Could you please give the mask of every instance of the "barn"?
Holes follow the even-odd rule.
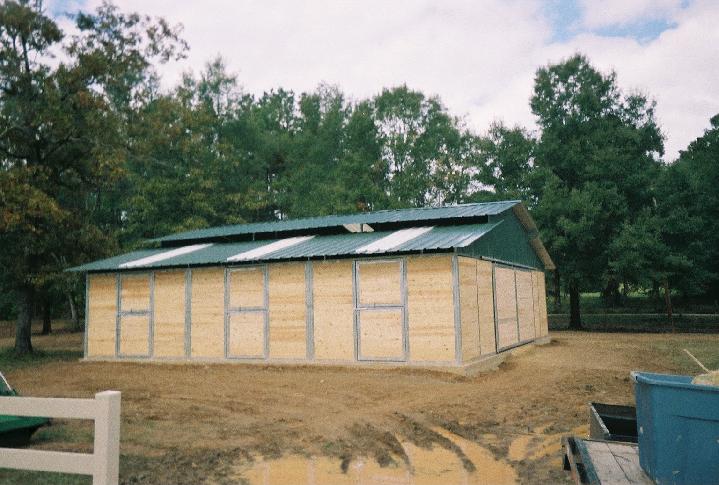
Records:
[[[539,238],[537,227],[521,201],[503,201],[431,208],[396,210],[235,225],[184,232],[157,239],[153,247],[72,268],[86,274],[85,359],[94,360],[242,362],[439,367],[452,370],[476,368],[519,346],[548,341],[544,274],[555,267]]]

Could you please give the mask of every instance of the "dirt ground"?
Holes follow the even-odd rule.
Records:
[[[478,467],[450,437],[456,436],[489,450],[496,460],[512,468],[521,483],[570,483],[561,467],[560,436],[569,433],[587,433],[588,401],[631,404],[634,398],[629,375],[630,370],[696,372],[681,350],[687,347],[708,365],[719,366],[719,335],[673,334],[630,334],[553,332],[550,345],[526,348],[509,357],[497,370],[468,378],[430,371],[233,365],[107,363],[63,361],[7,371],[8,380],[25,396],[87,397],[106,389],[122,390],[122,484],[154,484],[243,483],[243,468],[255,461],[290,456],[331,457],[341,471],[347,471],[355,461],[366,459],[388,468],[410,463],[403,443],[411,443],[421,449],[435,448],[452,451],[470,474]],[[77,451],[90,449],[92,432],[89,422],[61,421],[39,433],[32,447]],[[33,339],[37,349],[81,349],[81,333],[62,333]],[[0,347],[11,346],[11,339],[0,337]]]

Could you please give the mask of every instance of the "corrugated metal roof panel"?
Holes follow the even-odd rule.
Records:
[[[385,232],[355,233],[321,236],[307,239],[297,244],[274,251],[244,262],[256,262],[345,256],[350,255],[365,256],[357,251],[364,246],[390,235],[393,231]],[[439,226],[382,253],[372,254],[386,254],[440,250],[448,250],[465,246],[488,233],[500,223],[489,223],[454,226]],[[133,269],[156,269],[174,267],[182,267],[231,264],[228,259],[235,255],[253,250],[275,241],[269,240],[258,241],[215,244],[178,256],[154,261],[147,265],[134,267]],[[74,271],[114,271],[122,269],[121,264],[165,252],[167,248],[154,250],[138,251],[73,268]]]
[[[459,219],[495,215],[503,212],[520,203],[518,200],[464,204],[452,206],[419,208],[394,210],[386,210],[364,213],[295,219],[280,221],[253,223],[216,227],[184,232],[156,239],[156,241],[164,243],[213,239],[252,234],[299,231],[310,231],[314,229],[341,227],[348,224],[380,224],[431,221],[446,219]]]

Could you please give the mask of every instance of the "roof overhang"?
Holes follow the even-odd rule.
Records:
[[[539,236],[539,232],[536,224],[524,204],[520,202],[513,206],[512,210],[527,232],[530,239],[530,244],[542,262],[546,270],[552,271],[556,269],[556,266],[541,240]]]

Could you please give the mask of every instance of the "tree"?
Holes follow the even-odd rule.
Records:
[[[543,230],[543,236],[569,290],[571,311],[570,324],[572,328],[581,328],[579,298],[581,289],[601,279],[615,278],[610,272],[609,247],[620,232],[624,222],[634,220],[643,208],[651,203],[653,182],[659,174],[660,158],[663,153],[663,139],[654,117],[654,103],[641,94],[624,95],[616,84],[616,74],[600,74],[582,55],[576,55],[565,61],[539,69],[536,75],[531,107],[542,130],[536,152],[537,175],[543,179],[540,197],[534,214]]]
[[[15,352],[19,354],[31,352],[31,315],[39,289],[44,287],[69,264],[112,249],[111,235],[96,224],[92,212],[99,193],[109,187],[121,171],[125,145],[124,128],[132,103],[140,97],[143,85],[151,81],[150,68],[152,58],[167,59],[175,54],[179,39],[176,32],[161,21],[154,22],[144,16],[120,14],[111,4],[103,4],[95,14],[79,14],[76,18],[77,34],[67,39],[54,21],[44,14],[40,0],[5,1],[0,8],[0,135],[0,242],[4,250],[0,262],[5,270],[3,286],[13,288],[18,300]],[[66,56],[59,62],[49,62],[58,47]]]

